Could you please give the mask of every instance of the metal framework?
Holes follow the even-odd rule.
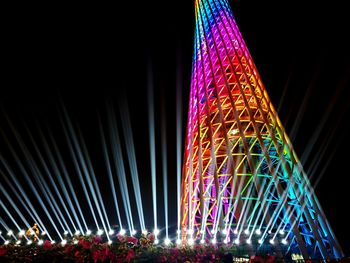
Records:
[[[343,256],[342,251],[317,199],[287,135],[268,96],[255,65],[235,21],[227,0],[195,0],[196,21],[194,50],[186,141],[184,157],[181,202],[181,216],[182,240],[204,240],[209,238],[215,241],[240,245],[244,242],[257,250],[267,244],[272,248],[288,254],[296,253],[305,258],[339,258]]]

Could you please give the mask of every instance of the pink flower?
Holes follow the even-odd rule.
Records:
[[[138,239],[134,237],[128,237],[127,240],[128,243],[132,243],[133,245],[137,245],[138,241]]]
[[[0,247],[0,257],[5,256],[7,253],[7,249],[4,247]]]
[[[126,261],[129,262],[135,257],[135,253],[134,250],[130,249],[129,249],[126,257]]]
[[[92,245],[91,242],[90,242],[86,240],[81,239],[80,241],[79,239],[78,245],[79,245],[85,249],[87,249],[87,250],[91,248]]]
[[[43,244],[44,251],[45,250],[47,250],[51,249],[53,245],[52,245],[51,241],[47,240],[45,240]]]

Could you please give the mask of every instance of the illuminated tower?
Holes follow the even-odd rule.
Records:
[[[285,131],[270,100],[249,52],[238,28],[227,0],[195,0],[196,21],[195,30],[195,40],[186,141],[183,170],[181,205],[181,224],[183,240],[190,239],[213,239],[219,242],[250,246],[255,254],[262,247],[278,250],[280,254],[299,254],[305,258],[338,258],[343,256],[342,252]]]

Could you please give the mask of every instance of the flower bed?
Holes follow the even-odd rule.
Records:
[[[208,244],[202,245],[196,244],[192,246],[173,246],[175,245],[163,246],[154,244],[155,239],[153,234],[148,234],[147,236],[143,236],[139,239],[134,237],[117,235],[112,244],[105,243],[100,236],[78,237],[68,240],[66,244],[58,243],[54,244],[47,239],[40,246],[36,241],[30,245],[19,245],[11,244],[0,246],[0,262],[99,262],[234,262],[235,256],[239,257],[234,247],[222,246],[217,246]],[[274,256],[264,256],[250,257],[250,262],[279,262]],[[248,261],[248,258],[241,258],[240,262]]]

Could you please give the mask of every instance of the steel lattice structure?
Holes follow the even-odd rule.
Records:
[[[287,253],[299,253],[305,258],[338,258],[343,256],[341,249],[316,197],[305,173],[265,89],[255,65],[235,21],[227,0],[195,0],[196,21],[194,50],[187,130],[183,170],[181,202],[181,223],[183,239],[204,239],[209,237],[220,242],[232,242],[237,245],[243,242],[253,244],[274,244],[270,247],[287,247]]]

